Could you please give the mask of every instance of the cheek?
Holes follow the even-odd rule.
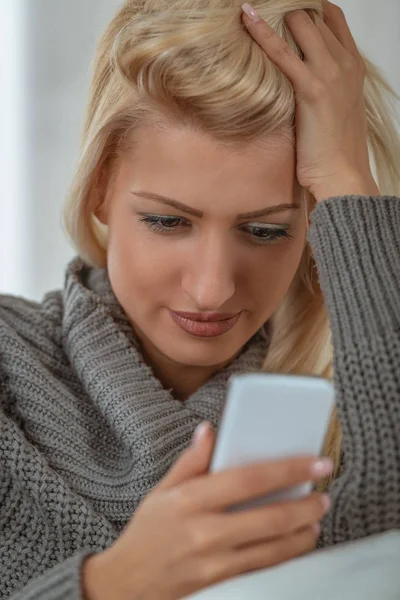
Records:
[[[143,306],[147,311],[167,297],[178,278],[178,266],[168,251],[168,245],[162,243],[162,239],[136,225],[133,220],[125,217],[117,221],[112,222],[109,229],[107,256],[107,262],[110,279],[114,292],[120,303],[128,314],[133,315],[136,308]]]
[[[275,246],[272,246],[265,250],[264,259],[253,263],[254,265],[252,270],[247,270],[248,276],[246,285],[251,295],[255,300],[258,311],[268,318],[277,309],[284,298],[297,272],[303,255],[305,244],[305,232],[302,236],[298,235],[287,243]]]

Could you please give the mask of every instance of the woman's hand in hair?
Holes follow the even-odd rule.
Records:
[[[86,600],[100,600],[104,599],[125,600],[135,598],[143,600],[177,600],[215,583],[245,572],[272,566],[310,551],[315,547],[319,532],[319,523],[330,507],[326,496],[316,493],[303,498],[235,512],[226,511],[228,507],[290,487],[305,481],[316,481],[330,474],[331,464],[309,457],[301,457],[257,464],[212,474],[208,472],[216,434],[207,426],[202,428],[192,444],[181,456],[166,476],[143,501],[120,537],[111,547],[87,560],[83,568],[83,583]]]
[[[294,38],[304,55],[303,61],[278,34],[263,20],[253,21],[243,12],[243,20],[248,30],[267,55],[282,71],[292,83],[296,99],[297,178],[300,185],[308,190],[318,201],[328,197],[344,195],[379,195],[379,190],[371,171],[367,140],[367,120],[364,96],[364,82],[366,74],[366,66],[354,40],[342,9],[324,0],[324,21],[316,15],[316,24],[304,10],[293,11],[286,16],[286,21]],[[249,13],[249,5],[243,5],[243,10]]]

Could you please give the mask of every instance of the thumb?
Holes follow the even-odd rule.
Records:
[[[215,442],[215,433],[210,423],[205,421],[198,426],[193,436],[191,445],[184,451],[157,487],[160,489],[168,489],[172,488],[186,480],[199,475],[205,474],[208,470],[210,463]]]

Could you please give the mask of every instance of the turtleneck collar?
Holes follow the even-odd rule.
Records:
[[[143,358],[132,328],[125,313],[113,293],[106,269],[89,268],[78,257],[67,268],[63,300],[64,305],[63,326],[64,348],[77,375],[87,393],[118,441],[131,456],[147,454],[149,459],[150,478],[156,480],[162,477],[180,452],[187,446],[197,425],[203,420],[208,420],[217,429],[225,402],[226,388],[229,379],[233,374],[260,371],[268,349],[268,335],[260,331],[248,342],[238,357],[209,380],[183,403],[175,399],[170,392],[163,387]],[[162,453],[158,456],[157,450],[163,448]]]

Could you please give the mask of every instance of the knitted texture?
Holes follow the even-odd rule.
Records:
[[[142,499],[165,474],[188,444],[197,425],[207,418],[217,429],[224,404],[227,381],[232,374],[259,370],[268,350],[268,336],[260,330],[234,361],[181,404],[164,388],[144,361],[130,324],[114,296],[105,270],[89,269],[77,258],[67,268],[64,290],[48,293],[41,304],[10,296],[0,297],[0,598],[16,600],[81,600],[81,562],[89,554],[103,550],[117,538]],[[338,408],[344,435],[344,467],[342,475],[332,486],[333,508],[323,524],[322,542],[330,545],[400,526],[400,332],[400,256],[397,233],[400,229],[400,199],[396,197],[369,197],[347,196],[324,201],[314,210],[309,235],[331,321],[335,356],[335,382]]]
[[[313,213],[309,239],[317,265],[321,284],[330,319],[334,352],[334,380],[339,417],[343,432],[343,448],[345,468],[342,475],[333,485],[331,491],[334,507],[325,519],[323,541],[327,544],[340,543],[400,526],[400,241],[400,197],[368,197],[350,196],[322,202]]]

